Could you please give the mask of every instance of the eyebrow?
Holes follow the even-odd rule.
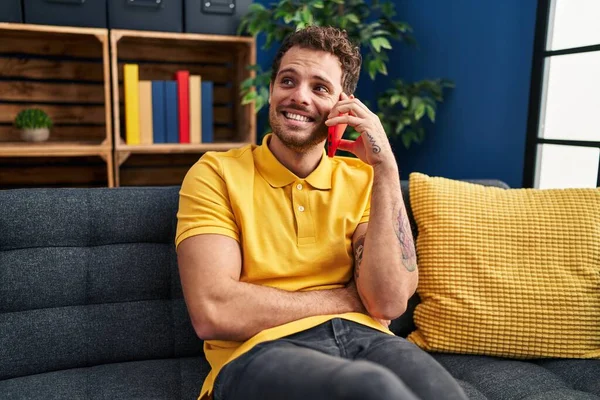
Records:
[[[324,77],[320,75],[314,75],[310,78],[315,79],[321,81],[333,87],[333,83],[331,81]],[[291,73],[297,75],[298,75],[298,73],[294,68],[290,67],[283,69],[278,72],[277,76],[282,75],[280,74]]]

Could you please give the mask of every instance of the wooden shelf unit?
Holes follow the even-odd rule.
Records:
[[[61,185],[92,186],[114,186],[112,117],[110,91],[109,35],[106,29],[49,26],[14,23],[0,23],[0,108],[0,160],[9,157],[14,161],[0,164],[0,176],[10,176],[12,185],[18,185],[21,174],[24,185],[51,186]],[[47,112],[54,122],[49,141],[41,143],[24,142],[20,139],[19,133],[13,126],[14,119],[21,110],[30,107],[39,108]],[[63,167],[54,165],[52,175],[40,174],[40,162],[35,162],[31,169],[39,172],[27,171],[29,162],[34,158],[43,158],[54,164],[51,158],[78,157],[86,158],[92,156],[98,156],[104,161],[106,173],[104,177],[98,178],[98,167],[93,165],[93,171],[82,171],[86,163],[75,168],[68,163]],[[0,188],[5,186],[0,178]],[[88,183],[86,176],[94,181]]]
[[[187,170],[200,154],[210,150],[222,151],[256,142],[255,112],[253,105],[241,106],[239,88],[242,81],[255,74],[246,67],[256,63],[255,39],[250,37],[122,30],[111,30],[110,35],[114,124],[115,172],[116,186],[131,184],[180,184]],[[125,139],[123,76],[123,66],[127,63],[139,64],[139,80],[173,80],[175,72],[181,69],[190,71],[190,74],[201,75],[202,79],[214,82],[214,143],[192,144],[173,144],[127,145]],[[134,182],[126,182],[121,177],[132,176],[131,171],[125,171],[130,156],[141,158],[148,156],[152,163],[135,162],[133,166],[138,171]],[[166,160],[162,171],[155,155],[163,155],[162,158],[177,157],[181,163],[177,168],[173,167],[173,162]],[[140,176],[144,174],[144,164],[150,176],[146,181]]]

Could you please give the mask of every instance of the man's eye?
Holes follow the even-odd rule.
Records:
[[[282,84],[285,85],[290,85],[292,84],[292,80],[288,78],[283,78],[281,81]]]
[[[329,91],[327,87],[323,86],[322,87],[321,85],[316,87],[316,90],[324,93],[328,93]]]

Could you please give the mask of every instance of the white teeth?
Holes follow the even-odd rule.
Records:
[[[309,122],[310,120],[309,118],[304,116],[287,112],[285,114],[287,118],[303,122]]]

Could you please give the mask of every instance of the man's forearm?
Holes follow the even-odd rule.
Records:
[[[293,321],[312,316],[350,312],[366,312],[364,308],[354,286],[336,289],[293,292],[233,280],[220,286],[203,304],[207,308],[200,314],[206,316],[204,321],[195,321],[196,330],[203,339],[216,339],[223,340],[244,341],[263,330]]]
[[[356,259],[355,276],[360,295],[369,313],[375,317],[387,319],[392,319],[402,314],[405,310],[407,300],[415,291],[418,278],[415,248],[407,212],[403,201],[397,167],[376,166],[374,177],[371,201],[371,212],[366,235],[357,240],[357,249],[362,241],[364,243],[362,251]]]

